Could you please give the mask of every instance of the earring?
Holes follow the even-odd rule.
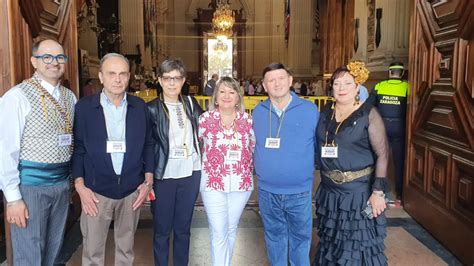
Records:
[[[215,102],[214,105],[217,106],[218,106],[218,102]]]
[[[358,91],[356,96],[355,97],[355,101],[353,105],[356,106],[354,105],[359,105],[360,103],[360,94],[359,96],[360,92]]]

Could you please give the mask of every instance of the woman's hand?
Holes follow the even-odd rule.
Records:
[[[369,199],[369,203],[371,204],[374,217],[375,218],[382,214],[383,212],[386,208],[385,198],[385,194],[381,191],[373,191],[373,192]]]

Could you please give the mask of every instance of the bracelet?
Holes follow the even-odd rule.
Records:
[[[385,198],[385,193],[381,191],[372,191],[372,194],[374,194],[380,197]]]
[[[7,207],[10,207],[15,205],[21,201],[23,200],[21,199],[19,199],[14,201],[8,202],[6,203]]]
[[[148,183],[146,180],[142,183],[150,190],[153,188],[153,184],[152,183]]]

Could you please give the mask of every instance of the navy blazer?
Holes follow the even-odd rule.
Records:
[[[144,172],[154,172],[154,159],[153,148],[154,144],[151,133],[151,127],[149,122],[147,106],[143,100],[135,96],[127,95],[126,131],[125,135],[126,147],[121,175],[116,175],[113,166],[111,156],[106,150],[107,133],[103,109],[100,103],[100,93],[80,98],[75,107],[74,132],[74,151],[72,159],[72,172],[73,178],[83,177],[86,187],[103,196],[114,199],[121,199],[129,195],[136,190],[139,185],[144,182]]]

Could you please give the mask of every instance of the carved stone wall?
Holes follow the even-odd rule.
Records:
[[[291,3],[291,12],[290,27],[288,51],[288,64],[292,69],[295,77],[311,77],[311,60],[312,38],[311,38],[313,30],[313,1],[297,1],[293,0]]]
[[[121,47],[121,53],[128,55],[135,55],[140,52],[141,56],[141,64],[146,67],[152,67],[152,55],[151,50],[145,48],[144,17],[144,1],[128,0],[119,0],[119,19],[121,23],[120,32],[122,40]],[[139,52],[137,47],[139,47],[140,51]]]
[[[354,18],[359,20],[358,39],[359,44],[358,49],[354,55],[353,59],[361,60],[367,63],[367,67],[372,72],[366,84],[371,88],[378,82],[383,79],[387,78],[387,68],[390,63],[397,61],[404,63],[405,67],[408,68],[409,31],[410,15],[410,0],[355,0]],[[376,42],[377,22],[377,18],[376,14],[378,8],[382,13],[379,25],[380,41],[378,47]]]

